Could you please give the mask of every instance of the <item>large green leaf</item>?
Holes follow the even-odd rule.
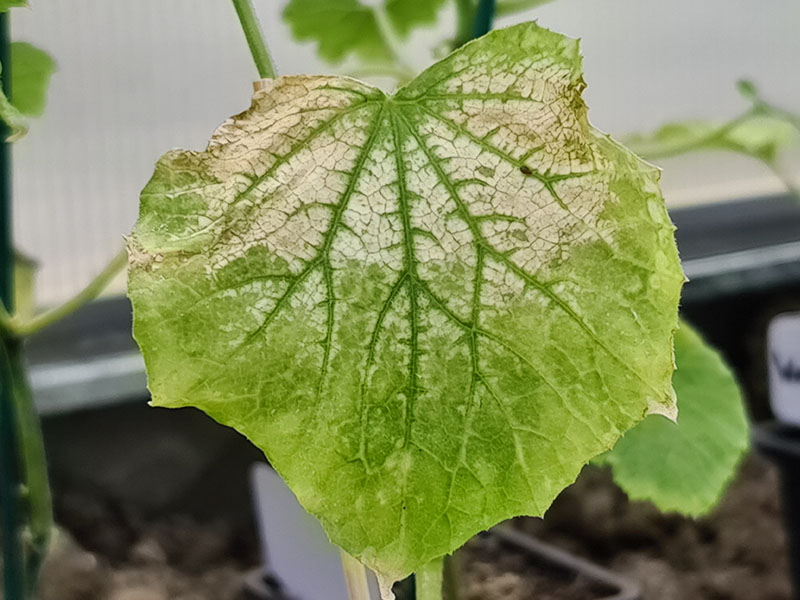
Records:
[[[589,125],[581,95],[584,86],[577,42],[529,23],[492,33],[452,54],[391,96],[358,81],[342,77],[296,76],[265,82],[249,109],[219,127],[205,152],[174,151],[163,156],[141,196],[140,218],[130,238],[129,292],[134,308],[134,331],[146,361],[155,406],[195,406],[243,433],[263,450],[306,508],[319,518],[333,541],[391,581],[453,550],[477,532],[515,514],[541,515],[587,460],[608,448],[648,412],[672,413],[672,338],[683,277],[656,170]]]
[[[361,3],[357,0],[291,0],[284,11],[284,19],[290,26],[294,37],[299,40],[314,40],[318,42],[318,55],[331,62],[339,62],[352,53],[369,62],[389,61],[392,57],[390,48],[379,26],[375,8]],[[405,37],[416,26],[434,22],[444,0],[385,0],[381,9],[385,10],[388,23],[400,37]]]
[[[10,52],[12,64],[11,74],[14,106],[22,113],[31,116],[41,116],[46,103],[46,94],[50,79],[56,68],[56,63],[48,53],[26,42],[13,42],[10,46]]]
[[[733,376],[717,352],[708,346],[686,323],[682,323],[675,337],[676,370],[673,380],[678,402],[679,413],[677,424],[657,415],[648,417],[624,435],[610,452],[598,457],[597,462],[612,466],[615,480],[631,498],[651,501],[664,511],[675,511],[692,516],[700,516],[711,510],[722,496],[749,444],[749,430],[741,393]]]

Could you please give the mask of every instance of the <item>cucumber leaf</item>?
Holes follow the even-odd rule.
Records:
[[[313,40],[317,42],[319,56],[332,63],[339,63],[352,53],[367,62],[384,62],[392,60],[392,52],[380,29],[374,7],[363,4],[357,0],[291,0],[283,12],[284,19],[289,25],[296,40]],[[387,19],[397,35],[404,39],[417,26],[433,23],[445,0],[385,0],[379,9],[385,10]]]
[[[11,74],[14,106],[23,114],[30,116],[39,116],[43,113],[46,102],[46,95],[51,76],[56,71],[56,63],[48,53],[26,42],[13,42],[10,46],[10,53],[12,64]]]
[[[308,511],[317,516],[334,542],[391,582],[456,549],[476,533],[514,515],[541,515],[590,458],[612,447],[617,438],[651,412],[674,414],[672,341],[683,274],[658,183],[658,171],[591,126],[587,119],[578,42],[529,23],[494,32],[466,45],[393,94],[345,77],[293,76],[264,81],[250,108],[221,125],[204,152],[172,151],[162,157],[141,196],[140,217],[129,240],[129,292],[134,308],[134,334],[145,356],[153,405],[168,407],[195,406],[242,433],[262,449]]]
[[[683,322],[675,337],[676,371],[673,377],[679,411],[677,424],[657,415],[648,417],[623,436],[611,451],[596,459],[597,463],[611,465],[615,481],[633,499],[651,501],[663,511],[673,511],[692,516],[700,516],[708,513],[717,504],[728,484],[734,476],[739,463],[749,445],[749,429],[741,393],[733,375],[717,352],[706,344],[690,326]]]

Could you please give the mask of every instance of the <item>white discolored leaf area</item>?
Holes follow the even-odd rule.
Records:
[[[306,508],[319,518],[333,541],[391,581],[459,547],[475,533],[515,514],[541,515],[590,458],[611,447],[617,438],[650,412],[674,413],[672,339],[683,275],[654,169],[587,124],[577,42],[528,23],[492,33],[452,54],[393,95],[348,78],[292,76],[265,83],[248,110],[220,126],[205,152],[174,151],[163,156],[142,195],[140,218],[130,239],[130,295],[134,306],[135,334],[146,359],[153,402],[161,407],[196,406],[260,446]]]

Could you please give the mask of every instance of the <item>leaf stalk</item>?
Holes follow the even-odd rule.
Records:
[[[18,317],[12,317],[7,325],[12,333],[18,336],[29,336],[69,315],[98,296],[119,273],[123,271],[127,264],[127,251],[123,248],[100,273],[84,288],[74,296],[62,304],[44,312],[24,322]],[[0,312],[0,326],[2,323],[2,312]]]
[[[428,563],[415,574],[416,584],[416,600],[442,600],[443,580],[443,558],[441,557]]]
[[[261,79],[276,79],[276,73],[273,62],[251,0],[232,0],[239,19],[249,48]]]
[[[370,594],[367,580],[366,569],[362,563],[344,551],[340,550],[341,561],[349,600],[370,600]]]

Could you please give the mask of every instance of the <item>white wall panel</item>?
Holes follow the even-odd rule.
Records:
[[[228,115],[246,108],[255,72],[229,0],[32,0],[32,9],[12,11],[13,39],[30,41],[50,51],[59,63],[45,116],[35,121],[27,138],[14,146],[15,230],[17,246],[40,262],[39,301],[50,305],[82,287],[117,249],[136,218],[138,194],[159,155],[172,147],[202,148],[212,130]],[[597,126],[616,134],[653,127],[665,120],[688,116],[724,118],[744,108],[732,87],[737,77],[751,76],[775,102],[800,109],[800,79],[796,65],[800,56],[800,1],[791,0],[561,0],[536,11],[541,24],[583,38],[591,116]],[[749,193],[776,188],[776,183],[757,166],[740,159],[678,160],[665,177],[665,187],[675,201],[739,190]],[[311,47],[292,42],[279,16],[284,0],[255,0],[281,73],[323,71]],[[415,38],[413,62],[423,67],[433,33]]]

